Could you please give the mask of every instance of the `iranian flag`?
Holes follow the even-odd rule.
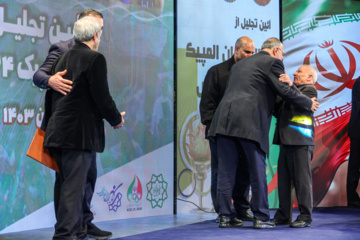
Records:
[[[283,0],[283,29],[282,34],[285,51],[284,63],[287,74],[291,77],[301,65],[306,64],[313,66],[318,72],[318,80],[315,85],[318,91],[319,108],[315,113],[315,146],[312,164],[314,206],[327,206],[346,205],[346,176],[347,170],[344,166],[349,154],[350,143],[347,133],[347,126],[349,121],[351,109],[351,92],[354,81],[360,76],[360,37],[358,31],[360,27],[360,3],[356,1],[299,1]]]

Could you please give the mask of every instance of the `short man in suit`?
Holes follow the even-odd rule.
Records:
[[[235,217],[231,209],[231,199],[234,186],[237,166],[243,161],[247,162],[250,174],[252,197],[250,204],[254,217],[253,227],[257,229],[266,228],[274,228],[275,224],[270,221],[268,206],[268,193],[266,175],[266,156],[269,152],[269,139],[268,135],[276,98],[278,94],[284,99],[302,108],[314,111],[318,106],[317,102],[301,94],[296,88],[279,81],[280,75],[284,73],[284,66],[282,62],[284,51],[281,41],[275,38],[270,38],[264,42],[259,53],[241,60],[241,64],[235,64],[231,70],[226,90],[212,120],[208,135],[217,139],[219,166],[218,186],[222,187],[218,189],[220,222],[230,222]],[[240,155],[245,156],[239,159]]]
[[[360,208],[360,199],[358,194],[356,191],[359,183],[360,173],[360,76],[355,82],[352,89],[352,106],[350,119],[348,127],[348,134],[350,138],[350,155],[348,163],[347,183],[346,187],[347,189],[347,201],[349,207],[353,207]]]
[[[62,78],[66,74],[67,70],[60,71],[52,75],[50,73],[52,65],[56,59],[69,50],[75,45],[75,40],[72,38],[64,42],[55,43],[50,47],[48,56],[45,61],[34,74],[33,79],[34,84],[40,88],[45,89],[50,89],[53,91],[47,91],[45,99],[51,98],[51,92],[56,91],[65,95],[71,91],[73,82],[70,80]],[[92,211],[90,210],[92,197],[94,192],[97,175],[96,158],[96,154],[94,154],[91,164],[87,179],[87,186],[85,192],[85,196],[83,204],[83,213],[84,221],[87,226],[88,235],[94,238],[103,239],[110,238],[113,234],[108,231],[104,231],[98,228],[91,222],[94,217]],[[103,20],[103,14],[92,9],[84,9],[79,15],[79,19],[80,19],[86,16],[90,16]],[[54,201],[55,213],[57,213],[59,196],[59,190],[58,186],[59,181],[55,181],[54,194]],[[41,129],[45,131],[49,117],[47,113],[42,120]],[[49,106],[45,104],[45,108],[49,108]],[[56,173],[56,178],[59,176]]]
[[[201,95],[200,108],[201,121],[206,127],[206,136],[216,109],[220,102],[224,94],[230,72],[233,65],[241,60],[254,54],[255,50],[255,44],[251,38],[244,36],[236,40],[235,47],[235,53],[231,58],[226,61],[211,67],[206,74]],[[253,216],[249,213],[250,209],[249,198],[250,180],[249,173],[246,165],[244,166],[239,166],[236,176],[236,181],[232,197],[233,199],[237,218],[242,220],[253,221]],[[211,154],[211,195],[214,207],[216,213],[219,213],[219,205],[217,200],[217,196],[218,160],[217,147],[216,143],[213,139],[209,139],[209,142]],[[237,225],[242,225],[242,221],[237,221]],[[221,227],[226,227],[230,225],[222,225]]]
[[[59,173],[57,178],[58,184],[58,205],[56,215],[55,231],[53,239],[88,239],[87,223],[84,218],[83,204],[87,186],[87,180],[95,154],[104,150],[105,144],[105,132],[103,119],[107,120],[114,129],[122,127],[124,123],[124,112],[120,114],[110,94],[107,79],[106,61],[103,55],[97,52],[99,46],[103,23],[102,18],[96,18],[87,16],[80,19],[75,23],[73,32],[76,40],[74,47],[57,59],[52,67],[51,74],[62,71],[66,69],[65,79],[71,79],[73,83],[71,92],[67,95],[51,90],[50,98],[46,98],[46,105],[50,106],[51,113],[46,129],[43,147],[49,149],[56,161],[59,168]],[[106,237],[95,237],[100,240]]]
[[[313,111],[302,109],[280,99],[277,104],[278,107],[275,111],[277,119],[277,124],[274,139],[274,144],[280,144],[280,152],[278,162],[278,179],[279,207],[272,221],[276,224],[290,224],[290,226],[299,228],[306,227],[310,227],[312,221],[313,197],[311,167],[311,161],[313,156],[314,144],[314,126]],[[293,84],[299,89],[301,93],[310,98],[317,98],[317,91],[314,85],[317,80],[317,71],[312,66],[306,65],[302,65],[294,74],[294,80]],[[299,206],[300,214],[294,222],[290,223],[292,202],[291,194],[292,190],[292,185],[295,187],[296,195]],[[292,84],[290,78],[285,73],[280,76],[280,81],[286,82],[291,86]]]

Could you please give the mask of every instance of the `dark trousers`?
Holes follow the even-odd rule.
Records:
[[[250,178],[247,164],[243,165],[239,165],[237,168],[235,185],[232,196],[236,213],[239,213],[243,211],[247,211],[250,207],[249,202]],[[209,140],[211,155],[211,195],[215,211],[215,212],[219,213],[219,204],[217,199],[218,165],[218,160],[217,145],[215,141]]]
[[[97,176],[96,154],[96,152],[93,152],[91,161],[91,165],[87,176],[85,192],[84,199],[82,206],[83,206],[83,223],[85,224],[90,224],[94,217],[93,214],[90,209],[91,207],[91,203],[95,187]],[[59,174],[57,172],[56,175],[54,190],[54,202],[55,214],[57,214],[59,202],[59,195],[60,187],[58,186],[60,182],[58,179]]]
[[[67,149],[62,149],[57,148],[53,149],[50,149],[59,167],[59,172],[56,179],[55,188],[55,195],[56,199],[55,208],[56,221],[55,228],[55,233],[52,239],[76,239],[76,236],[86,235],[86,226],[84,223],[84,211],[83,207],[90,206],[90,205],[84,203],[86,194],[85,193],[88,186],[87,182],[93,162],[95,152]]]
[[[355,203],[360,204],[360,200],[359,196],[356,191],[357,188],[359,183],[360,173],[360,139],[352,138],[350,138],[350,155],[348,163],[347,184],[346,186],[347,190],[347,199],[348,203]]]
[[[274,218],[282,220],[289,220],[292,206],[291,196],[292,192],[292,183],[295,188],[296,196],[298,202],[300,215],[297,218],[297,220],[311,222],[313,218],[311,218],[313,206],[312,176],[311,173],[311,162],[313,155],[314,146],[302,146],[280,145],[280,153],[278,161],[278,182],[279,204],[279,208],[275,214]]]
[[[219,212],[220,216],[224,216],[233,217],[235,214],[232,209],[231,199],[236,181],[236,174],[238,166],[247,165],[249,173],[252,192],[252,198],[250,203],[250,207],[256,219],[263,221],[268,221],[270,217],[268,207],[268,193],[266,175],[265,153],[261,150],[256,142],[240,138],[217,135],[218,156],[219,161],[218,184],[218,192]]]

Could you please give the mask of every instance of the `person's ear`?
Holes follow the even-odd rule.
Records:
[[[308,81],[312,83],[313,83],[313,75],[310,74],[308,77]]]
[[[277,53],[278,49],[279,48],[275,47],[274,46],[273,50],[272,54],[273,52],[273,57],[277,56],[276,55],[276,51]]]

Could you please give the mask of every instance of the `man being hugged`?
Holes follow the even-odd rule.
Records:
[[[51,114],[46,129],[44,144],[44,148],[49,148],[59,167],[59,175],[56,179],[58,188],[58,206],[55,213],[56,217],[55,232],[53,239],[88,239],[87,226],[83,219],[83,203],[88,173],[91,166],[92,160],[97,152],[103,152],[105,145],[105,134],[103,118],[105,119],[116,129],[123,126],[125,112],[119,113],[110,94],[107,79],[106,61],[103,55],[97,52],[102,34],[102,19],[96,19],[92,17],[85,17],[78,20],[74,26],[74,36],[76,40],[74,47],[57,59],[52,67],[51,74],[66,70],[65,78],[73,82],[72,89],[67,95],[51,90],[51,96],[46,98],[45,105],[50,106],[45,114]]]

